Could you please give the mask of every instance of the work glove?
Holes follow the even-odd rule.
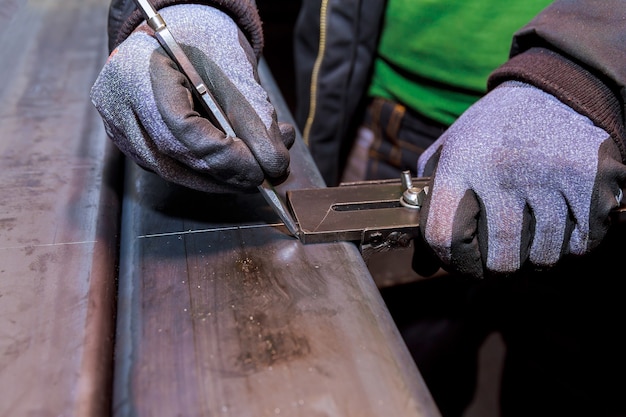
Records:
[[[107,133],[122,152],[142,167],[156,173],[167,180],[194,189],[210,192],[236,192],[252,190],[267,178],[276,183],[288,175],[289,159],[288,148],[294,143],[295,131],[291,125],[278,123],[274,107],[270,104],[267,93],[260,84],[257,72],[257,60],[251,47],[233,20],[223,12],[209,6],[187,4],[166,7],[159,12],[231,123],[237,137],[228,137],[204,116],[201,105],[195,106],[189,82],[159,44],[152,31],[144,22],[112,52],[91,90],[91,99],[103,118]]]
[[[510,80],[489,93],[467,110],[418,160],[418,175],[432,176],[428,194],[423,204],[420,225],[424,239],[442,262],[444,269],[476,277],[513,273],[526,264],[533,269],[546,269],[554,265],[566,254],[582,255],[592,250],[604,237],[610,224],[609,212],[619,205],[626,172],[618,147],[608,133],[548,93],[524,83]]]

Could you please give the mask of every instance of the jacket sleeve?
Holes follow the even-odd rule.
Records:
[[[488,83],[489,91],[506,80],[520,80],[536,86],[551,94],[580,113],[590,118],[595,124],[608,132],[617,144],[622,154],[622,158],[626,162],[626,141],[624,123],[626,88],[626,11],[622,0],[597,1],[573,0],[557,0],[516,33],[513,40],[509,60],[491,74]]]
[[[228,14],[238,25],[246,36],[254,50],[257,57],[260,57],[263,47],[263,36],[261,20],[254,0],[198,0],[194,1],[176,0],[152,0],[152,4],[157,10],[172,5],[190,3],[203,4],[217,8]],[[143,21],[143,17],[132,0],[112,0],[109,11],[108,31],[109,49],[111,51],[127,38],[135,28]]]

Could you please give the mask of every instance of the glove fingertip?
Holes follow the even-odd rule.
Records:
[[[278,185],[286,181],[290,174],[290,170],[288,166],[287,169],[281,174],[275,177],[269,178],[270,183],[273,185]]]
[[[435,171],[437,165],[441,154],[441,147],[437,151],[432,154],[429,158],[424,161],[419,160],[418,165],[418,176],[432,176]]]
[[[294,126],[292,124],[284,122],[278,122],[278,125],[283,143],[289,150],[295,141],[296,134]]]
[[[412,269],[419,275],[425,277],[429,277],[435,274],[441,268],[441,262],[435,253],[425,241],[420,233],[413,241],[414,249],[412,260]]]
[[[457,210],[454,221],[455,224],[451,247],[451,256],[455,263],[455,267],[463,274],[475,278],[484,278],[484,266],[489,255],[489,245],[486,214],[478,196],[471,190],[467,190],[458,205],[462,208]]]

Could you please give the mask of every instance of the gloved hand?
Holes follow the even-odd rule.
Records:
[[[528,261],[531,266],[540,269],[552,266],[566,254],[582,255],[593,249],[605,236],[609,223],[609,211],[618,206],[626,173],[617,145],[606,131],[593,125],[590,120],[538,88],[520,82],[508,81],[489,93],[465,112],[418,160],[418,175],[432,175],[429,193],[422,208],[421,227],[424,238],[443,263],[445,269],[477,277],[517,271]]]
[[[291,125],[278,123],[276,113],[258,79],[256,58],[251,47],[232,19],[224,13],[209,6],[187,4],[167,7],[159,11],[173,35],[186,53],[224,111],[238,137],[227,137],[195,109],[189,83],[153,36],[153,32],[144,22],[111,54],[91,90],[91,99],[103,118],[107,133],[121,150],[143,168],[153,171],[167,180],[201,191],[218,192],[248,191],[260,184],[266,176],[269,180],[284,178],[288,172],[289,160],[288,148],[294,143],[295,131]]]

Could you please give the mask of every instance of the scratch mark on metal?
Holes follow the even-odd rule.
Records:
[[[93,240],[92,241],[88,241],[66,242],[53,243],[41,244],[34,244],[18,246],[14,246],[0,247],[0,250],[19,249],[29,248],[44,247],[50,247],[59,246],[72,245],[93,244],[98,242]]]
[[[320,227],[333,210],[332,206],[329,206],[329,207],[326,213],[322,219],[314,229],[314,230],[312,231],[317,232]]]
[[[270,224],[266,223],[264,224],[241,226],[232,226],[202,229],[191,230],[174,232],[170,232],[150,234],[141,235],[137,236],[137,239],[158,237],[173,236],[190,234],[201,233],[217,232],[224,231],[242,229],[249,229],[269,227],[280,226],[284,225],[283,222]]]

